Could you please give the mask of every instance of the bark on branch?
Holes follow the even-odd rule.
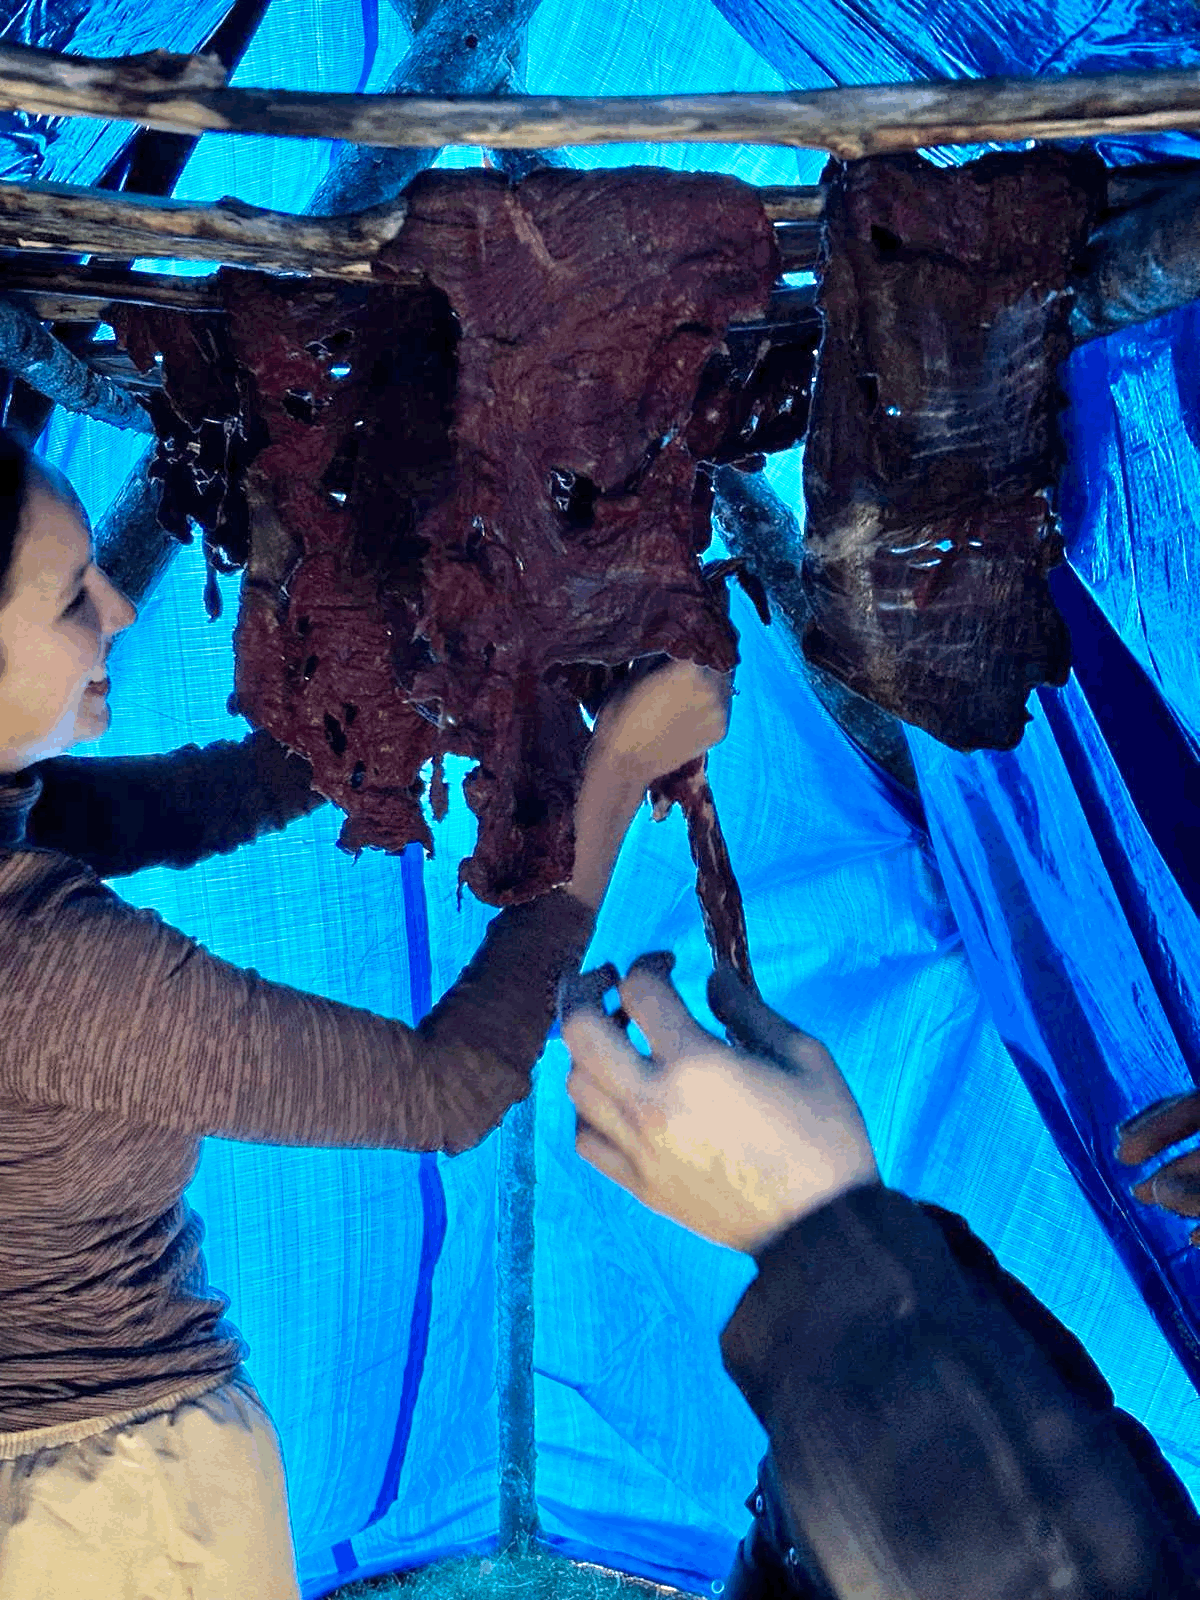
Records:
[[[22,378],[33,389],[73,412],[86,414],[120,428],[150,433],[154,432],[148,413],[121,385],[90,368],[50,334],[31,309],[0,294],[0,367]]]
[[[374,255],[400,231],[406,210],[403,200],[346,216],[324,219],[308,218],[256,208],[228,198],[210,205],[126,195],[66,185],[0,183],[0,246],[24,250],[51,249],[68,253],[219,261],[267,270],[298,271],[350,279],[369,277]]]
[[[384,98],[370,97],[374,106],[403,103],[404,97],[436,92],[441,95],[488,95],[502,91],[509,74],[508,58],[538,4],[538,0],[466,0],[440,0],[424,18],[416,17],[413,43],[388,80]],[[311,215],[328,215],[356,211],[391,199],[436,158],[441,142],[368,140],[354,142],[338,156],[307,207]],[[406,148],[371,149],[370,145],[398,143]]]
[[[224,71],[209,59],[159,53],[107,60],[64,56],[5,43],[0,48],[0,107],[44,114],[127,120],[167,131],[212,131],[337,140],[388,148],[463,145],[519,148],[628,142],[737,142],[825,149],[845,159],[930,146],[1129,135],[1200,128],[1200,70],[884,85],[795,92],[647,97],[496,97],[376,96],[226,88]]]
[[[402,228],[406,203],[400,198],[366,210],[326,217],[303,216],[254,208],[230,199],[207,205],[128,195],[66,185],[0,184],[0,246],[22,250],[224,262],[269,271],[289,271],[351,279],[369,278],[374,257]],[[815,261],[821,214],[820,189],[763,189],[767,211],[776,221],[785,270],[800,270]],[[195,291],[164,275],[135,274],[125,283],[144,286],[153,303],[191,309]],[[79,272],[44,274],[38,282],[48,296],[80,281]],[[0,289],[18,287],[13,279],[26,271],[26,261],[12,272],[0,261]],[[118,292],[121,284],[101,274],[102,293],[111,286],[113,300],[134,300],[134,294]]]
[[[818,186],[760,186],[759,196],[766,214],[772,222],[794,224],[820,221],[824,213],[824,190]]]
[[[1200,170],[1170,180],[1159,194],[1151,192],[1101,225],[1090,241],[1088,268],[1078,287],[1071,320],[1072,335],[1080,343],[1168,313],[1200,297]]]
[[[59,323],[109,323],[112,306],[120,304],[150,305],[197,314],[223,314],[224,307],[210,280],[144,272],[122,272],[107,268],[79,264],[64,268],[51,266],[23,257],[0,259],[0,291],[26,305],[41,321]]]

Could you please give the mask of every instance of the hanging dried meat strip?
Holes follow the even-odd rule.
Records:
[[[1054,374],[1071,349],[1067,284],[1103,200],[1103,166],[1093,154],[1045,149],[990,155],[960,168],[938,169],[918,156],[875,157],[831,170],[818,300],[825,319],[805,457],[806,547],[802,576],[816,617],[803,642],[808,657],[870,700],[957,749],[1010,748],[1021,739],[1030,689],[1067,681],[1069,638],[1048,591],[1045,574],[1062,556],[1051,500],[1065,454],[1056,418],[1063,401]]]
[[[396,852],[415,840],[432,851],[432,839],[422,806],[422,767],[447,749],[434,711],[411,692],[412,671],[428,658],[428,646],[414,635],[424,596],[422,519],[450,486],[453,462],[450,437],[458,329],[446,297],[428,284],[349,290],[236,273],[224,283],[232,343],[252,382],[254,409],[268,439],[244,475],[253,535],[235,638],[237,708],[313,763],[315,785],[348,813],[340,841],[350,851],[369,845]]]
[[[690,851],[697,869],[696,889],[708,941],[716,961],[729,963],[751,990],[758,990],[752,973],[742,897],[728,853],[707,774],[707,757],[701,757],[658,782],[651,792],[656,820],[662,820],[677,802],[686,819]]]
[[[223,273],[232,345],[242,376],[239,426],[258,448],[241,470],[250,514],[251,546],[236,639],[238,708],[313,762],[316,784],[349,813],[341,843],[397,850],[414,839],[432,848],[420,801],[422,765],[451,751],[478,762],[464,788],[479,821],[478,845],[460,874],[480,898],[496,904],[528,898],[569,877],[573,859],[572,811],[588,735],[577,703],[582,681],[659,652],[727,671],[736,661],[736,640],[719,593],[704,580],[698,557],[709,541],[709,487],[685,441],[701,372],[732,320],[762,315],[778,265],[771,228],[753,190],[728,179],[640,170],[536,173],[516,187],[488,172],[427,174],[410,188],[408,221],[365,289]],[[434,813],[446,802],[435,766]],[[734,928],[716,934],[731,951],[739,936]]]

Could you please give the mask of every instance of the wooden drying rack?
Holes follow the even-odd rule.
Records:
[[[1200,71],[1153,71],[1037,79],[895,84],[802,92],[603,97],[365,95],[231,88],[217,59],[160,52],[97,60],[0,43],[0,107],[41,115],[128,121],[162,132],[256,134],[396,148],[472,145],[501,149],[635,142],[737,142],[822,149],[845,159],[935,146],[1114,136],[1200,128]],[[0,253],[0,288],[42,323],[103,323],[115,303],[153,304],[203,314],[221,309],[204,280],[36,260],[38,254],[207,261],[352,281],[369,281],[376,255],[404,227],[404,199],[353,214],[319,217],[272,212],[231,200],[198,204],[65,185],[0,183]],[[785,273],[803,271],[815,264],[823,209],[822,191],[813,187],[762,187],[763,204],[775,227]],[[133,387],[145,387],[126,360],[110,349],[87,356],[93,367]],[[1113,180],[1132,194],[1162,170],[1149,168]]]

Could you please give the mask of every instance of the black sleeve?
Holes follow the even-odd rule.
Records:
[[[721,1340],[725,1362],[771,1439],[767,1481],[778,1494],[780,1531],[794,1545],[793,1567],[815,1566],[832,1596],[870,1595],[903,1600],[1156,1600],[1200,1593],[1200,1528],[1189,1498],[1146,1432],[1113,1406],[1111,1391],[1078,1344],[950,1213],[927,1212],[901,1195],[874,1185],[859,1188],[796,1224],[771,1244]]]
[[[961,1270],[987,1295],[994,1295],[1049,1361],[1059,1379],[1100,1413],[1106,1412],[1171,1525],[1175,1542],[1183,1551],[1200,1552],[1200,1519],[1187,1489],[1167,1461],[1152,1434],[1132,1416],[1114,1405],[1112,1390],[1080,1341],[1016,1277],[1004,1270],[990,1248],[972,1232],[964,1218],[942,1208],[923,1202],[919,1208],[936,1224]]]
[[[218,742],[203,748],[190,745],[169,754],[121,758],[55,758],[36,767],[43,790],[30,818],[26,837],[33,846],[56,850],[82,860],[102,879],[126,875],[150,866],[188,867],[213,854],[228,852],[266,832],[276,831],[325,802],[310,786],[311,767],[262,731],[239,742]]]

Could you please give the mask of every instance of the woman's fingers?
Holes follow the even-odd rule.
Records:
[[[1120,1126],[1117,1158],[1122,1164],[1135,1166],[1153,1158],[1171,1145],[1200,1131],[1200,1092],[1189,1092],[1159,1101]]]
[[[1200,1217],[1200,1151],[1194,1151],[1170,1162],[1151,1177],[1135,1187],[1133,1193],[1143,1203],[1157,1205],[1178,1215],[1188,1217]]]
[[[671,977],[674,959],[668,952],[652,952],[635,960],[619,990],[623,1008],[644,1034],[655,1060],[665,1063],[675,1061],[689,1050],[712,1048],[717,1041],[695,1021],[675,989]]]

